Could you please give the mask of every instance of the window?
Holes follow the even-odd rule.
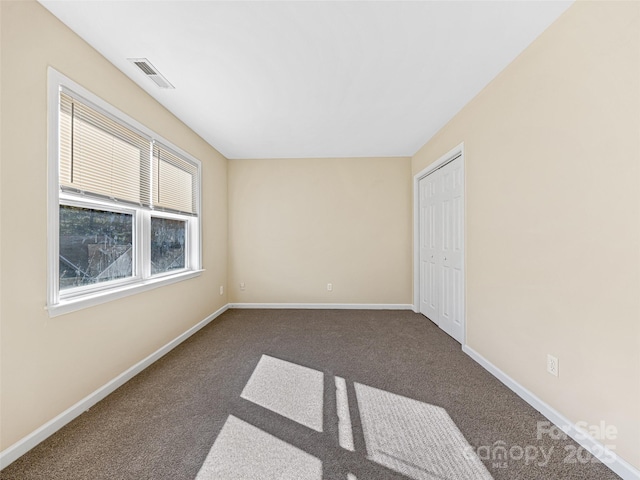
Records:
[[[192,277],[200,272],[200,162],[50,68],[49,77],[50,141],[49,166],[49,285],[48,308],[51,315],[64,313],[150,288]]]
[[[99,210],[95,208],[84,208],[61,204],[59,222],[59,286],[61,290],[124,278],[133,277],[133,223],[134,213]]]
[[[151,271],[152,275],[169,271],[176,269],[181,269],[185,267],[185,251],[186,221],[151,217]]]

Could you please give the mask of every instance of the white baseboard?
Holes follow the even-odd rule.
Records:
[[[354,304],[340,303],[336,304],[320,303],[230,303],[228,308],[247,309],[350,309],[373,310],[413,310],[413,305],[409,304]]]
[[[118,376],[34,431],[22,439],[0,452],[0,470],[6,467],[84,412],[121,386],[136,375],[170,351],[227,310],[229,306],[225,305],[188,330]]]
[[[606,466],[625,480],[640,480],[640,471],[595,439],[577,428],[574,423],[517,382],[470,347],[464,344],[463,351],[529,404],[566,433],[570,437],[600,460]]]

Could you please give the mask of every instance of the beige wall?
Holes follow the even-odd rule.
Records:
[[[598,425],[601,420],[619,429],[618,439],[607,440],[623,458],[640,469],[640,2],[577,2],[413,157],[412,168],[414,174],[464,140],[466,164],[467,318],[467,343],[472,348],[569,419]],[[545,372],[547,352],[559,357],[560,375],[558,379]]]
[[[231,302],[268,303],[332,303],[411,304],[411,179],[409,158],[350,158],[336,159],[234,160],[229,162],[229,293]],[[333,292],[327,292],[327,283],[333,283]],[[246,290],[239,290],[239,282],[245,282]]]
[[[1,324],[1,451],[28,434],[227,303],[226,297],[218,295],[218,286],[226,283],[227,201],[227,161],[36,2],[0,2],[2,25],[1,91],[2,139],[1,213],[2,217]],[[47,66],[53,67],[202,161],[203,167],[203,263],[206,270],[200,277],[59,317],[49,318],[44,309],[47,289],[46,269],[47,159]]]

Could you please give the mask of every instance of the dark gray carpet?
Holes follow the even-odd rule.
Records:
[[[536,439],[537,422],[547,420],[462,352],[460,345],[419,314],[403,311],[295,310],[230,310],[81,416],[1,472],[0,478],[8,480],[139,479],[193,480],[230,414],[321,460],[324,480],[347,480],[347,473],[355,474],[358,480],[410,478],[368,459],[354,389],[356,383],[444,408],[469,443],[481,453],[498,453],[497,445],[511,451],[504,460],[483,460],[494,479],[618,479],[609,469],[582,452],[572,456],[571,451],[580,448],[571,440]],[[242,391],[263,354],[324,372],[324,405],[335,405],[334,375],[346,379],[353,426],[354,452],[339,447],[336,409],[324,408],[324,431],[315,431],[241,398]],[[520,455],[528,446],[529,458]],[[545,464],[542,451],[550,458]]]

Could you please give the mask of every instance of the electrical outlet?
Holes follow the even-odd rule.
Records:
[[[549,353],[547,356],[547,369],[548,373],[557,377],[558,377],[559,373],[559,361],[557,357],[553,356]]]
[[[333,286],[332,283],[328,283],[327,286],[327,291],[331,292],[333,290]]]
[[[244,291],[246,287],[244,282],[240,282],[239,286],[240,288],[240,290]]]
[[[219,288],[219,294],[222,295],[224,294],[224,286],[221,285]]]

